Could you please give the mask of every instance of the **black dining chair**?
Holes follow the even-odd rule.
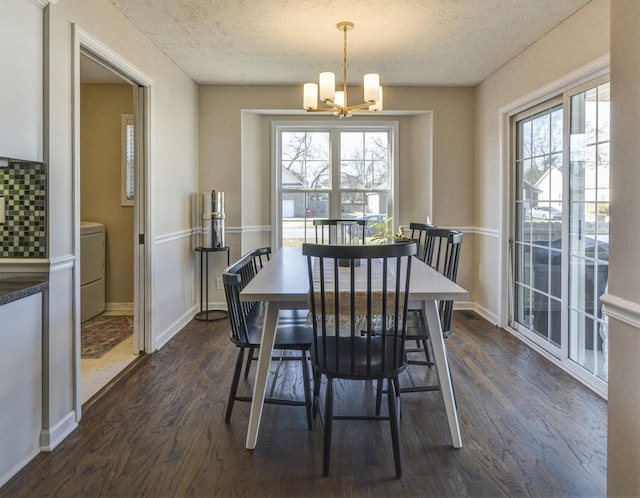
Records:
[[[355,243],[365,244],[365,229],[366,219],[316,219],[312,221],[315,228],[315,242],[318,244],[344,244],[349,241],[351,246]]]
[[[409,240],[415,240],[417,244],[417,252],[416,257],[425,263],[427,254],[427,231],[437,227],[435,225],[428,223],[411,222],[409,225]]]
[[[322,375],[327,379],[326,385],[323,424],[324,431],[323,476],[329,476],[332,429],[334,420],[388,420],[390,424],[396,476],[402,476],[399,431],[399,411],[398,376],[406,368],[405,329],[412,259],[416,252],[416,243],[408,242],[398,244],[358,246],[303,244],[302,251],[307,257],[309,288],[309,305],[314,331],[310,357],[314,375],[314,409],[320,405],[320,389]],[[360,410],[354,415],[335,415],[334,410],[334,379],[353,380],[377,380],[380,385],[386,380],[388,393],[388,416],[366,415]],[[347,267],[338,263],[349,261]]]
[[[251,402],[252,396],[237,395],[244,360],[245,350],[249,350],[244,377],[248,376],[249,368],[255,352],[259,347],[266,310],[264,303],[241,301],[240,292],[255,276],[268,260],[271,252],[270,248],[261,248],[249,252],[223,270],[222,276],[231,328],[230,335],[231,342],[238,348],[238,352],[227,405],[225,421],[229,423],[235,401]],[[306,406],[308,428],[312,430],[312,404],[310,380],[307,355],[310,348],[313,331],[303,320],[292,319],[286,317],[278,321],[273,349],[281,352],[298,351],[298,356],[289,356],[282,354],[275,358],[279,363],[273,378],[274,384],[277,379],[282,361],[295,360],[301,363],[305,401],[267,397],[264,403],[299,406]]]
[[[409,225],[409,240],[414,240],[417,244],[417,252],[416,257],[422,261],[427,262],[427,255],[428,250],[432,244],[428,242],[428,231],[438,227],[432,224],[428,223],[411,222]],[[407,353],[423,352],[425,356],[425,364],[433,365],[426,339],[417,339],[415,348],[407,348]],[[415,328],[420,322],[421,313],[416,314],[416,310],[410,310],[408,320],[413,324],[411,328]]]
[[[463,233],[457,230],[442,228],[427,228],[424,232],[423,240],[424,246],[424,262],[452,281],[456,282],[462,244],[464,237]],[[408,349],[408,353],[424,353],[425,359],[414,359],[410,354],[409,365],[420,365],[433,366],[429,349],[429,331],[422,310],[412,310],[408,312],[407,335],[407,340],[416,341],[417,348]],[[451,335],[452,331],[451,325],[453,308],[453,301],[440,300],[438,304],[438,308],[443,336],[447,338]],[[439,389],[439,385],[419,386],[412,385],[411,387],[402,387],[400,392],[430,391]]]

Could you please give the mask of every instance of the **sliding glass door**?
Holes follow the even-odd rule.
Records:
[[[561,322],[562,295],[561,288],[563,265],[562,250],[563,170],[563,107],[560,103],[541,109],[536,109],[516,122],[516,150],[515,167],[516,179],[515,202],[515,229],[513,241],[515,268],[513,287],[515,299],[514,318],[532,340],[559,357],[563,342]]]
[[[606,80],[592,82],[518,115],[513,118],[514,153],[513,200],[511,238],[512,272],[512,289],[511,326],[579,374],[607,381],[607,325],[599,298],[606,290],[608,273],[609,179],[609,84]]]
[[[569,293],[568,298],[569,358],[603,380],[607,380],[607,324],[599,298],[607,290],[609,242],[609,167],[610,121],[609,82],[570,95],[569,151],[570,157],[569,206]]]

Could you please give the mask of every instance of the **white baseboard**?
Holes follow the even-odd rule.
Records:
[[[208,305],[208,309],[211,310],[227,310],[227,305],[226,301],[224,302],[210,302]]]
[[[491,312],[487,309],[481,306],[474,302],[472,302],[470,308],[477,313],[483,318],[491,323],[496,326],[500,326],[497,324],[499,323],[498,318],[496,314]]]
[[[156,337],[153,345],[152,351],[159,349],[165,345],[170,340],[192,320],[197,311],[197,306],[195,305],[177,320],[168,328]]]
[[[16,464],[3,475],[0,476],[0,489],[5,484],[16,474],[34,458],[40,453],[40,449],[34,449],[34,451],[30,454],[22,461]]]
[[[115,302],[111,303],[106,303],[105,307],[106,311],[127,311],[132,313],[133,314],[134,307],[134,303],[122,303]]]
[[[40,447],[41,451],[50,452],[71,433],[78,427],[75,410],[67,414],[57,425],[49,429],[43,429],[40,434]]]

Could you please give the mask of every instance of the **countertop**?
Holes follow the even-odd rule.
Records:
[[[49,288],[48,274],[32,273],[12,276],[4,276],[0,277],[0,306],[4,305],[9,303],[43,291]]]

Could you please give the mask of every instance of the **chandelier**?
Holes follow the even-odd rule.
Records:
[[[364,74],[364,103],[348,106],[347,91],[347,32],[354,28],[354,23],[345,21],[337,23],[336,28],[344,33],[343,77],[343,91],[335,91],[335,74],[331,72],[323,72],[319,74],[319,85],[315,83],[304,83],[303,107],[308,112],[330,112],[341,118],[351,116],[353,111],[360,112],[377,112],[382,110],[382,88],[379,82],[379,74]],[[318,108],[318,99],[330,107]]]

